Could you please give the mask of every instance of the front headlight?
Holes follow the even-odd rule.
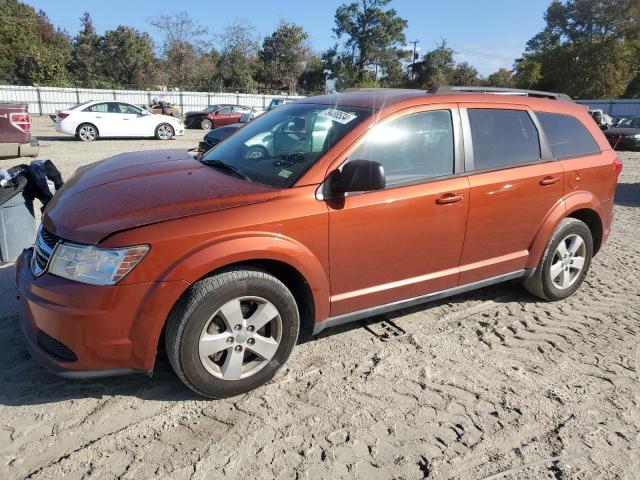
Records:
[[[60,243],[55,249],[48,268],[49,273],[72,280],[93,285],[113,285],[123,278],[142,260],[149,250],[148,245],[121,248],[107,249],[81,245]]]

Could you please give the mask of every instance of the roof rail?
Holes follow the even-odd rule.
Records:
[[[559,93],[513,88],[484,87],[480,86],[439,86],[430,93],[436,94],[443,94],[455,92],[482,93],[489,93],[501,95],[515,95],[562,100],[572,102],[574,101],[567,94]]]

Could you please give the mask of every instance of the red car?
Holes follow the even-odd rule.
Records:
[[[254,109],[250,107],[227,104],[225,105],[213,105],[208,107],[201,111],[189,112],[185,113],[185,126],[188,128],[200,128],[206,130],[240,122],[241,115],[254,113]]]

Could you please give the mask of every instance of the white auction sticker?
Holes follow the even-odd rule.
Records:
[[[332,120],[342,124],[346,124],[357,118],[357,115],[350,113],[334,109],[327,109],[320,112],[318,116]]]

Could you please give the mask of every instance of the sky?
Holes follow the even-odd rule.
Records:
[[[157,40],[158,36],[148,22],[150,17],[184,11],[214,34],[220,32],[237,17],[244,17],[254,25],[256,36],[261,38],[271,33],[281,20],[297,23],[305,28],[309,35],[312,48],[319,52],[335,44],[336,38],[332,31],[336,7],[348,0],[276,0],[207,0],[106,0],[25,0],[28,4],[47,13],[54,24],[74,36],[80,28],[79,17],[88,10],[99,33],[123,24],[148,32]],[[418,51],[422,53],[435,48],[443,38],[456,52],[456,61],[469,61],[484,77],[502,67],[511,69],[515,59],[521,55],[528,40],[544,27],[543,14],[552,0],[392,0],[391,5],[401,17],[408,20],[407,41],[419,40]]]

